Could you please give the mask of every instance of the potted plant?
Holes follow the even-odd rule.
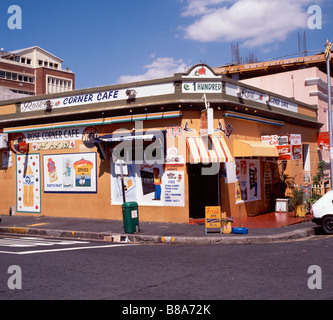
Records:
[[[305,195],[303,191],[303,190],[293,187],[292,192],[292,196],[290,199],[290,203],[293,208],[296,215],[296,217],[305,217],[306,213],[305,199]]]
[[[232,233],[232,226],[231,224],[235,222],[234,218],[232,217],[225,217],[227,218],[222,218],[221,223],[222,221],[222,233],[224,234],[228,234]]]

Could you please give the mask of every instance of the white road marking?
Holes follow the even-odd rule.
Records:
[[[55,252],[72,251],[84,250],[95,249],[111,248],[129,246],[133,246],[133,244],[115,244],[111,245],[99,246],[79,247],[66,248],[56,249],[38,250],[32,251],[14,252],[0,251],[0,253],[10,254],[17,255],[23,255],[38,254]]]
[[[62,246],[66,245],[83,244],[89,244],[90,242],[81,241],[53,240],[38,238],[24,237],[20,237],[22,238],[6,238],[0,239],[0,247],[6,247],[23,248],[28,247],[49,246],[60,245]]]

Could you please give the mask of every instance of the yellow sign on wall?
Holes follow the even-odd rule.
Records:
[[[206,234],[208,229],[220,229],[220,232],[222,232],[221,212],[221,208],[218,206],[214,207],[206,207],[205,210],[205,222]]]

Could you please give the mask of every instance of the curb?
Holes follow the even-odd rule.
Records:
[[[175,236],[175,237],[170,236],[166,237],[154,235],[149,235],[131,234],[133,235],[90,232],[56,230],[34,229],[27,228],[5,227],[0,227],[0,233],[5,233],[27,235],[52,237],[53,238],[65,238],[108,242],[119,243],[147,244],[186,245],[244,245],[285,242],[307,238],[315,234],[314,228],[313,227],[301,229],[275,235],[253,236],[212,237]]]

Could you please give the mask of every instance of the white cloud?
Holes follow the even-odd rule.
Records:
[[[233,0],[187,0],[188,4],[183,10],[182,15],[183,16],[196,16],[201,15],[208,14],[214,11],[214,7],[216,8],[218,4],[226,3],[231,1]]]
[[[185,31],[185,38],[202,42],[231,41],[243,41],[244,46],[251,47],[260,46],[276,42],[285,40],[289,33],[298,29],[306,27],[309,16],[307,12],[307,5],[322,1],[320,0],[215,0],[187,0],[187,4],[182,13],[183,17],[193,16],[197,17],[195,22],[182,29]]]
[[[150,64],[143,67],[146,69],[146,72],[140,75],[124,75],[119,78],[117,82],[120,83],[126,83],[133,82],[142,81],[161,78],[173,76],[174,73],[184,72],[186,66],[182,59],[175,60],[171,57],[160,57],[162,58],[157,58]],[[151,56],[155,58],[155,54]]]

